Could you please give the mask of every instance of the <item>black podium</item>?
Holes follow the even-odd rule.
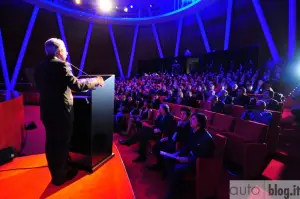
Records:
[[[104,79],[105,83],[104,87],[97,87],[95,90],[91,90],[87,92],[77,93],[74,96],[74,127],[71,141],[70,156],[71,162],[73,166],[81,170],[84,170],[88,172],[92,172],[107,161],[114,156],[112,151],[113,139],[113,125],[114,103],[114,93],[115,75],[101,75]],[[90,78],[83,76],[79,78]]]

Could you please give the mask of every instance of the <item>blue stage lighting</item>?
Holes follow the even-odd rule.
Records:
[[[130,8],[133,8],[133,5],[130,5]]]
[[[124,9],[124,12],[128,12],[128,8],[126,6]]]

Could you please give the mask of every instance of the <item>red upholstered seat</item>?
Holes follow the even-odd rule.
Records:
[[[268,152],[267,145],[265,141],[268,131],[268,127],[267,125],[241,119],[237,119],[234,131],[233,133],[227,132],[222,134],[227,137],[227,143],[225,151],[225,159],[228,161],[238,165],[243,168],[243,177],[246,179],[251,179],[257,177],[261,174],[264,163],[266,157]]]
[[[221,175],[223,168],[223,163],[224,151],[226,144],[227,138],[219,134],[214,134],[213,137],[215,145],[215,149],[214,156],[213,158],[197,158],[196,175],[196,195],[197,199],[212,197],[216,196],[217,190],[219,185],[221,181]]]
[[[205,114],[207,118],[207,122],[208,126],[210,124],[212,124],[212,122],[216,113],[208,110],[204,110],[204,116]]]
[[[211,102],[205,102],[203,103],[203,107],[205,110],[209,110],[210,111],[211,110],[211,106],[212,106]]]
[[[213,123],[208,125],[208,129],[210,133],[230,132],[233,130],[233,127],[235,119],[234,117],[222,114],[216,113],[213,119]]]
[[[243,106],[233,105],[232,108],[232,116],[236,118],[240,118],[245,111],[246,110]]]

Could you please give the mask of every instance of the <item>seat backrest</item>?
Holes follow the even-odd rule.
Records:
[[[172,107],[172,112],[174,116],[180,117],[180,111],[182,107],[182,106],[177,104],[173,104]]]
[[[233,105],[229,104],[225,104],[224,107],[224,113],[227,115],[232,115],[232,109]]]
[[[225,131],[229,132],[233,130],[233,126],[234,124],[235,118],[231,116],[218,113],[216,113],[213,119],[213,125],[223,130],[224,131]]]
[[[205,110],[204,109],[204,114],[207,118],[207,123],[210,124],[211,124],[214,118],[214,116],[216,113],[211,111]]]
[[[223,157],[226,144],[227,140],[228,139],[224,136],[220,134],[212,134],[212,135],[214,142],[215,146],[214,157]]]
[[[159,96],[160,101],[163,101],[166,97],[167,96]]]
[[[237,117],[234,131],[234,133],[236,133],[242,137],[247,142],[253,142],[257,143],[261,142],[265,142],[269,128],[268,125],[263,124],[251,121],[245,120],[238,118]]]
[[[279,126],[280,122],[281,122],[282,114],[281,112],[275,111],[271,111],[270,109],[270,111],[272,114],[272,119],[271,126],[275,126],[273,127]]]
[[[240,118],[245,111],[246,110],[243,106],[233,105],[232,110],[232,116],[236,118]]]
[[[210,111],[211,110],[211,106],[212,106],[211,102],[204,102],[203,105],[204,103],[203,107],[205,110],[209,110]]]
[[[157,117],[159,114],[159,110],[152,109],[152,115],[151,122],[154,123],[154,121]]]

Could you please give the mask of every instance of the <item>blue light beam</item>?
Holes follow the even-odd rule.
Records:
[[[224,46],[224,50],[228,50],[229,46],[230,37],[231,23],[232,14],[233,0],[228,0],[227,10],[226,25],[225,33]]]
[[[14,72],[12,77],[11,84],[11,90],[14,90],[17,80],[22,63],[24,56],[26,52],[29,40],[35,23],[39,9],[39,8],[35,6],[30,19],[27,30],[26,31],[25,35],[21,48],[17,61]]]
[[[253,4],[254,7],[258,18],[266,40],[270,51],[273,58],[273,59],[276,63],[279,62],[280,58],[275,44],[273,40],[272,35],[270,31],[267,23],[262,9],[260,4],[259,0],[252,0]]]
[[[122,69],[122,65],[121,64],[119,55],[115,39],[113,30],[112,25],[113,24],[108,24],[108,28],[109,30],[110,36],[112,43],[115,55],[118,68],[121,78],[124,79],[124,74]]]
[[[288,59],[291,60],[292,60],[295,54],[296,48],[296,0],[289,0],[289,23],[288,48]]]
[[[64,28],[61,15],[57,13],[56,12],[57,20],[61,36],[62,39],[65,45],[67,52],[69,53],[68,49],[67,40],[66,40]],[[70,54],[68,54],[67,61],[71,63]]]
[[[206,50],[208,53],[211,52],[210,46],[208,40],[204,26],[202,19],[199,13],[196,13],[196,18],[199,26],[200,32],[202,36],[203,40]]]
[[[152,29],[153,33],[156,43],[160,58],[162,59],[164,58],[162,50],[160,43],[158,34],[156,28],[155,24],[152,24]]]
[[[139,25],[136,25],[135,27],[134,36],[132,44],[131,55],[130,54],[130,59],[128,67],[127,78],[130,78],[132,69],[132,66],[134,58],[136,46],[137,36],[138,38]]]
[[[90,23],[88,29],[85,42],[84,48],[80,64],[80,71],[78,72],[78,76],[82,75],[82,71],[83,71],[86,59],[86,57],[88,50],[91,36],[93,28],[93,23]]]
[[[11,86],[10,88],[10,81],[7,68],[7,64],[5,54],[3,41],[1,28],[0,30],[0,59],[2,67],[3,76],[6,88],[6,90],[10,90]]]
[[[178,26],[177,35],[176,44],[175,48],[174,57],[178,57],[179,51],[180,42],[181,38],[182,30],[183,18],[180,18],[178,22]]]

